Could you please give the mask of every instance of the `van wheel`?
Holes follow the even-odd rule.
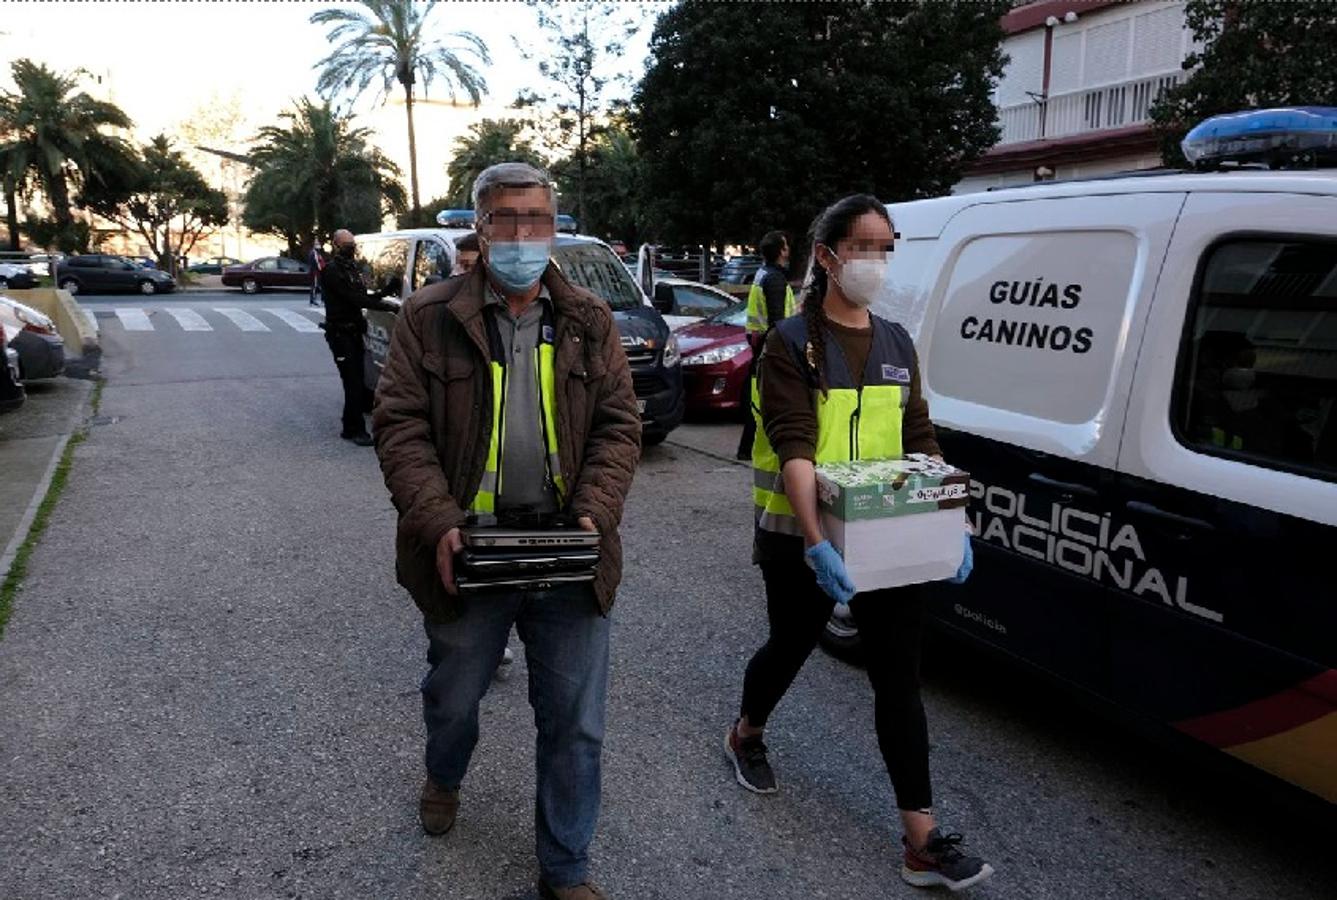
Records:
[[[648,433],[642,432],[642,448],[657,446],[665,441],[668,435],[666,432],[656,432]]]
[[[139,287],[140,293],[144,295],[152,295],[156,293],[156,286],[154,282],[146,280],[140,282]]]
[[[73,295],[78,294],[80,289],[79,284],[75,279],[65,279],[60,281],[58,287],[63,290]]]
[[[249,294],[256,294],[259,290],[259,284],[255,279],[250,278],[243,280],[241,287],[244,293]]]
[[[819,637],[819,644],[832,656],[851,665],[862,667],[866,665],[866,655],[857,628],[848,612],[848,608],[838,606],[829,619]]]
[[[8,280],[4,277],[0,277],[0,290],[8,289]]]

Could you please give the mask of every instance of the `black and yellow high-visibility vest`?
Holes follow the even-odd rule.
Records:
[[[873,337],[860,389],[856,385],[839,343],[828,332],[825,343],[825,382],[829,390],[824,396],[810,360],[807,320],[803,317],[788,318],[777,326],[785,347],[808,378],[818,425],[815,463],[820,464],[859,460],[894,459],[902,457],[902,419],[909,397],[915,359],[913,342],[903,327],[872,315]],[[752,403],[757,426],[753,447],[754,486],[753,493],[757,526],[769,531],[799,536],[801,532],[783,486],[780,458],[769,442],[761,420],[759,388],[754,382]]]
[[[777,324],[769,322],[769,314],[764,291],[759,283],[761,276],[770,267],[764,266],[755,275],[748,296],[747,315],[745,329],[748,334],[757,333],[765,333],[770,325]],[[796,310],[796,301],[792,288],[786,283],[784,318],[792,317]]]
[[[477,514],[492,514],[496,512],[497,499],[502,493],[504,474],[501,464],[504,455],[506,401],[510,385],[504,347],[494,311],[484,309],[491,359],[490,364],[492,407],[492,423],[484,476],[468,511]],[[546,452],[547,479],[554,491],[559,509],[565,507],[567,496],[566,481],[562,472],[556,425],[554,319],[550,303],[540,300],[544,307],[533,366],[539,398],[540,426]]]

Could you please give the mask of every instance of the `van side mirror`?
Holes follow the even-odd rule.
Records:
[[[655,285],[654,290],[652,304],[655,309],[662,314],[671,314],[675,305],[675,299],[672,286],[661,282]]]

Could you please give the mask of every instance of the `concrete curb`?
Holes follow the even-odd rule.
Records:
[[[96,385],[85,391],[83,396],[75,406],[63,431],[59,436],[41,477],[36,481],[32,496],[17,524],[11,537],[0,556],[0,582],[7,578],[15,557],[30,533],[34,519],[49,490],[57,468],[71,438],[88,422],[93,397],[96,393]]]
[[[34,495],[20,520],[12,538],[0,556],[0,583],[9,576],[10,569],[19,550],[28,537],[34,520],[41,505],[45,500],[59,463],[72,436],[72,432],[62,436],[55,447],[46,469],[35,489]]]
[[[696,453],[718,461],[724,462],[737,467],[750,468],[752,462],[740,460],[733,456],[728,456],[688,444],[676,441],[669,437],[663,444]]]

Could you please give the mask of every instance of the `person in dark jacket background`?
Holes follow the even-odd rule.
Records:
[[[748,301],[747,338],[753,354],[749,379],[754,379],[767,335],[774,326],[794,312],[795,298],[786,278],[790,260],[790,250],[786,235],[782,231],[774,230],[764,235],[758,246],[764,262],[755,274]],[[752,410],[746,417],[736,456],[741,460],[751,460],[756,431],[756,413]]]
[[[344,395],[341,437],[360,446],[371,446],[373,441],[367,430],[364,415],[370,412],[372,399],[364,380],[364,352],[363,337],[367,328],[363,310],[383,308],[381,304],[369,295],[355,261],[356,244],[354,235],[346,229],[339,229],[332,237],[334,253],[320,273],[320,281],[326,309],[325,336],[341,379]]]

